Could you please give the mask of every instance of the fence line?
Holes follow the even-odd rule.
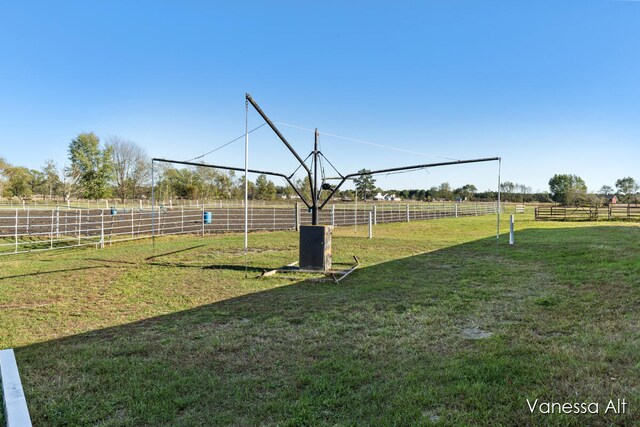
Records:
[[[579,221],[614,220],[640,220],[640,205],[624,205],[616,204],[602,207],[588,206],[584,207],[540,206],[535,209],[535,220],[541,220]]]
[[[244,230],[244,207],[235,204],[197,207],[180,206],[171,208],[156,207],[155,213],[150,209],[62,209],[58,207],[48,210],[28,208],[24,209],[0,210],[0,255],[12,254],[86,246],[102,247],[117,242],[150,237],[153,231],[157,236],[189,234],[202,235],[213,233],[240,232]],[[338,226],[368,224],[370,212],[375,224],[479,215],[496,214],[497,203],[415,203],[397,204],[358,204],[358,206],[342,204],[328,206],[318,214],[320,223]],[[249,231],[295,230],[301,225],[311,224],[311,213],[300,204],[280,206],[249,206]],[[210,223],[205,217],[205,212],[210,214]]]

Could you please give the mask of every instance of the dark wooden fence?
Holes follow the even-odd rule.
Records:
[[[615,220],[640,220],[640,205],[616,205],[601,207],[590,206],[584,207],[542,206],[535,208],[535,220],[580,221]]]

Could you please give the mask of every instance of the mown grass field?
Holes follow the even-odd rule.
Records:
[[[631,223],[536,223],[527,216],[517,216],[516,246],[510,248],[505,235],[496,246],[494,216],[377,225],[372,240],[365,239],[365,227],[336,229],[333,242],[334,262],[349,262],[355,254],[363,265],[341,284],[311,282],[287,275],[255,279],[260,270],[281,266],[297,259],[297,234],[288,231],[250,234],[250,250],[245,271],[241,235],[174,237],[118,244],[103,250],[87,249],[0,258],[0,349],[14,346],[34,425],[161,426],[224,425],[635,425],[640,424],[640,310],[640,227]],[[550,402],[600,402],[602,413],[609,398],[627,400],[627,414],[569,415],[530,414],[526,399]],[[471,339],[483,332],[492,333],[484,339]],[[508,223],[505,217],[501,231],[506,234]]]

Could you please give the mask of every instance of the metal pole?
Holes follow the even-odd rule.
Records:
[[[152,188],[152,208],[152,242],[154,246],[155,244],[155,208],[154,210],[155,202],[155,187],[154,182],[155,184],[154,178],[155,180],[154,173],[154,162],[152,158],[151,172]]]
[[[245,216],[244,221],[244,253],[246,258],[248,247],[248,171],[249,151],[248,116],[248,94],[245,94],[245,161],[245,175],[244,202],[244,212]]]
[[[314,153],[313,151],[314,160],[313,173],[314,171],[313,182],[313,192],[312,196],[313,200],[312,207],[312,225],[318,225],[318,172],[318,131],[316,127],[314,137]]]
[[[497,228],[496,239],[498,243],[500,231],[500,222],[501,200],[501,191],[500,187],[501,183],[501,158],[498,158],[499,165],[498,172],[498,195],[497,224]]]

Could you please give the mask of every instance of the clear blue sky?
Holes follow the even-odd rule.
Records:
[[[442,157],[458,159],[491,156],[503,157],[503,178],[544,190],[553,173],[574,173],[583,177],[592,191],[626,176],[640,177],[640,2],[628,1],[470,1],[392,2],[234,2],[122,1],[0,2],[0,155],[15,164],[38,169],[49,157],[63,166],[69,141],[80,132],[93,131],[102,138],[115,135],[135,141],[155,157],[189,159],[244,133],[244,93],[249,91],[274,120],[428,154],[424,156],[372,147],[322,135],[322,150],[342,172],[440,161]],[[426,188],[448,180],[454,187],[473,182],[482,190],[496,187],[497,164],[443,168],[378,178],[378,184],[387,188]],[[272,134],[265,127],[251,135],[251,167],[290,171],[296,164]],[[243,147],[241,141],[204,159],[208,162],[243,166]],[[312,149],[313,134],[282,126],[282,130],[305,156]],[[261,123],[254,112],[249,117],[251,128]]]

